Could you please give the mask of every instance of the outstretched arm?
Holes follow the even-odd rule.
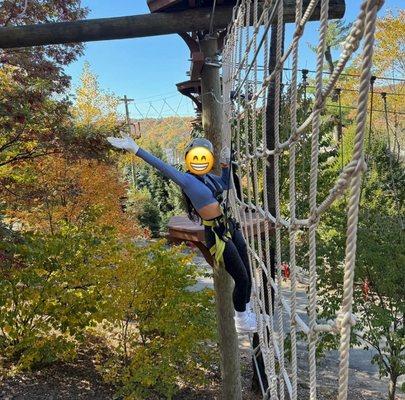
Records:
[[[187,175],[168,164],[164,162],[160,159],[151,154],[145,150],[139,147],[132,138],[128,137],[120,138],[110,137],[106,139],[116,148],[124,149],[133,153],[161,172],[165,176],[173,181],[177,184],[183,189],[185,188]]]

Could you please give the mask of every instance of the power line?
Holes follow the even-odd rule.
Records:
[[[344,109],[351,109],[356,110],[359,108],[352,106],[340,106],[337,104],[326,104],[327,107],[333,107],[338,108],[340,107]],[[393,111],[387,111],[388,114],[405,115],[405,112]],[[375,109],[368,109],[368,112],[372,111],[374,112],[378,112],[385,113],[385,110]]]
[[[405,97],[405,94],[399,93],[390,92],[382,91],[374,91],[374,94],[383,94],[383,93],[389,96],[392,96]],[[338,87],[335,89],[339,89],[342,91],[358,93],[358,90],[346,88]],[[316,87],[312,85],[306,85],[307,88],[315,89]]]
[[[167,92],[159,94],[147,96],[145,97],[137,98],[137,103],[140,103],[139,100],[147,100],[149,101],[145,101],[145,103],[150,101],[148,100],[158,98],[157,100],[150,100],[153,101],[157,101],[162,99],[163,98],[169,98],[174,97],[180,94],[178,91],[169,91],[171,92]]]
[[[381,76],[375,76],[376,79],[383,80],[392,81],[405,82],[405,79],[389,77]],[[347,73],[342,73],[339,75],[343,76],[354,77],[360,77],[360,75],[359,74]],[[303,69],[299,69],[297,70],[301,72],[305,71],[309,73],[316,73],[316,71],[315,70]],[[323,71],[323,74],[331,75],[332,73],[328,71]],[[287,70],[290,71],[293,69],[289,68],[283,68],[283,70]]]
[[[374,76],[379,80],[385,80],[390,81],[405,82],[405,79],[401,78],[388,77],[384,76]],[[341,76],[356,77],[360,77],[360,75],[359,74],[349,73],[345,73],[343,72],[339,75]],[[314,70],[302,68],[301,69],[297,69],[297,71],[302,72],[312,73],[316,73],[316,71]],[[242,66],[242,67],[236,63],[231,64],[235,67],[243,69],[247,69],[247,67]],[[292,71],[292,69],[287,67],[283,67],[283,71]],[[327,75],[331,75],[332,73],[328,71],[323,71],[322,73]],[[259,71],[263,71],[265,67],[261,66],[257,67]]]

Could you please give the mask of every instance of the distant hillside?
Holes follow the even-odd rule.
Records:
[[[146,147],[151,143],[156,143],[160,144],[162,148],[171,148],[181,152],[190,138],[191,125],[192,117],[178,117],[174,116],[158,119],[154,119],[150,118],[142,120],[137,120],[136,124],[140,123],[141,143]]]

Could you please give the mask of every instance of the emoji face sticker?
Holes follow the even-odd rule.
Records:
[[[198,175],[202,175],[210,172],[213,166],[214,162],[214,158],[211,152],[207,148],[203,147],[195,147],[190,150],[186,155],[185,160],[187,169],[192,173]]]

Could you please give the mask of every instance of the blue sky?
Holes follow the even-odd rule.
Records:
[[[78,84],[84,62],[89,61],[92,70],[98,76],[101,87],[121,96],[125,94],[136,100],[138,111],[132,104],[130,109],[131,115],[136,118],[140,116],[138,110],[144,115],[156,116],[162,110],[162,115],[173,115],[171,108],[175,110],[181,115],[193,115],[193,108],[191,102],[176,92],[176,83],[187,80],[186,72],[189,68],[189,49],[178,35],[168,35],[155,37],[86,43],[84,56],[66,68],[66,72],[72,76],[72,84],[74,88]],[[83,0],[83,5],[89,7],[91,11],[88,18],[98,18],[150,13],[145,0]],[[317,39],[317,23],[308,23],[301,46],[300,63],[301,68],[314,68],[314,54],[308,49],[307,42],[316,43]],[[347,22],[353,21],[357,14],[359,9],[360,0],[346,0],[346,14],[344,18]],[[386,0],[384,5],[379,14],[384,15],[388,9],[396,10],[403,4],[402,0]],[[166,99],[166,105],[163,100]]]

